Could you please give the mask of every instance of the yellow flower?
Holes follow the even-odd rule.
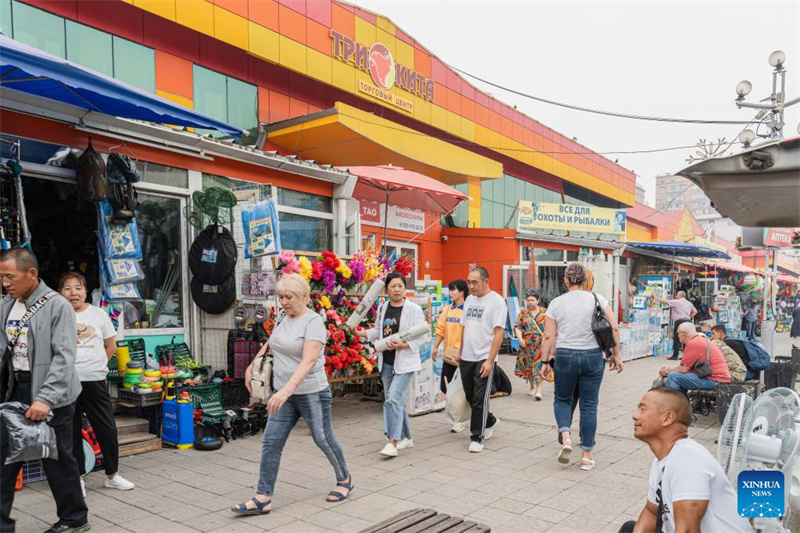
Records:
[[[352,276],[352,272],[348,265],[343,262],[336,268],[336,272],[341,274],[343,278],[348,279]]]
[[[304,257],[300,257],[298,261],[299,265],[299,272],[304,278],[307,282],[311,279],[312,271],[312,267],[311,263],[308,258]]]
[[[330,309],[332,305],[332,304],[329,298],[325,295],[323,295],[319,300],[320,305],[326,309]]]

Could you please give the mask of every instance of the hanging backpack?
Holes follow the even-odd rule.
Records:
[[[217,285],[211,285],[202,283],[196,276],[191,280],[191,294],[194,301],[200,309],[209,314],[222,314],[233,305],[236,298],[236,292],[235,275],[232,273],[228,279]]]
[[[98,202],[107,199],[108,193],[108,182],[106,178],[106,168],[105,163],[99,153],[93,149],[91,137],[87,147],[77,159],[76,164],[76,177],[80,195],[85,201],[92,202]]]
[[[106,165],[106,174],[109,184],[111,198],[116,207],[115,218],[122,220],[131,220],[134,216],[139,204],[138,195],[133,185],[141,180],[134,161],[124,155],[116,153],[110,153]]]
[[[749,360],[749,368],[755,371],[760,371],[768,369],[771,364],[771,358],[768,352],[764,349],[762,344],[757,341],[745,340],[741,340],[746,350]]]
[[[199,233],[197,237],[191,245],[188,257],[188,264],[193,275],[198,281],[208,285],[217,285],[229,278],[234,271],[237,261],[238,252],[236,243],[230,231],[224,226],[212,224]]]

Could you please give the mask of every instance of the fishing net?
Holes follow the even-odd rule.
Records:
[[[203,229],[210,224],[230,225],[233,221],[233,208],[237,203],[237,198],[230,190],[218,187],[212,187],[202,191],[197,191],[192,194],[192,205],[187,205],[184,209],[184,216],[191,225],[198,229]]]

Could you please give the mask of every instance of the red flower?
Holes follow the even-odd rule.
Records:
[[[323,266],[322,262],[314,260],[316,261],[312,261],[312,280],[319,281],[322,277],[323,270]]]

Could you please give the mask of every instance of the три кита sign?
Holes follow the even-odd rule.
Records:
[[[358,90],[387,102],[409,112],[413,112],[413,103],[388,91],[395,85],[428,101],[432,101],[434,97],[435,85],[434,81],[406,66],[396,63],[389,50],[383,43],[376,43],[369,47],[353,40],[332,29],[330,35],[333,40],[333,56],[342,61],[352,63],[356,68],[369,73],[375,86],[359,81]]]

